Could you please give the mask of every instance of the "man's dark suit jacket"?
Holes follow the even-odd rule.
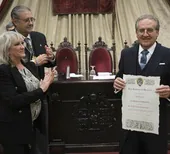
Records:
[[[47,43],[45,35],[39,32],[33,31],[30,34],[30,35],[32,42],[33,49],[34,53],[34,57],[35,55],[36,57],[42,54],[46,54],[45,45],[47,45]],[[48,63],[40,66],[38,66],[38,73],[40,78],[43,79],[44,77],[44,67],[54,67],[56,65],[56,61],[52,62],[49,61]],[[26,53],[25,53],[27,57],[31,57],[29,55],[30,53],[26,47],[25,50]],[[29,60],[30,61],[32,58]]]
[[[47,45],[47,43],[45,35],[39,32],[32,31],[30,34],[31,40],[32,40],[32,44],[34,52],[34,56],[36,56],[36,57],[40,55],[41,54],[46,54],[45,45]],[[44,79],[44,67],[54,67],[56,64],[55,60],[54,62],[50,62],[50,60],[48,63],[41,66],[38,66],[39,77],[42,79],[43,77]],[[26,52],[29,52],[27,49]]]
[[[41,88],[39,88],[31,92],[27,92],[26,86],[24,81],[21,75],[16,67],[12,67],[8,65],[3,64],[1,65],[0,66],[0,143],[13,144],[28,144],[32,142],[33,128],[32,120],[31,115],[30,104],[35,101],[39,99],[43,99],[44,98],[44,94]],[[37,77],[36,72],[34,72],[36,65],[32,62],[30,62],[24,65]]]
[[[169,85],[170,87],[170,49],[169,49],[165,47],[161,46],[161,44],[157,43],[155,50],[149,61],[143,70],[141,70],[138,60],[138,53],[139,45],[134,45],[136,46],[127,49],[127,48],[122,50],[121,56],[119,64],[119,72],[118,72],[116,77],[123,77],[123,74],[135,75],[152,76],[160,76],[161,82],[160,80],[160,84]],[[167,108],[168,100],[163,98],[160,98],[160,126],[159,130],[160,138],[160,142],[158,146],[156,142],[155,145],[153,140],[152,142],[153,148],[157,147],[162,147],[163,150],[164,148],[164,151],[167,151],[166,147],[165,147],[167,143],[167,111],[166,113]],[[129,130],[124,132],[123,142],[121,142],[121,148],[123,148],[123,144],[125,143],[128,138],[129,141],[128,134]]]

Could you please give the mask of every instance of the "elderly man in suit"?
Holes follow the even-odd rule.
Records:
[[[44,67],[52,67],[56,66],[55,57],[51,49],[47,45],[47,43],[45,35],[39,32],[33,31],[33,27],[34,25],[35,19],[32,14],[31,9],[27,7],[22,5],[18,5],[13,8],[11,12],[11,16],[12,22],[13,23],[15,27],[15,31],[19,33],[24,37],[25,45],[25,57],[23,58],[24,62],[28,63],[32,61],[38,66],[34,69],[38,69],[39,78],[42,79],[44,78]],[[36,130],[35,139],[36,143],[37,141],[36,152],[37,154],[41,154],[48,150],[44,148],[49,146],[45,144],[47,143],[46,139],[44,127],[45,119],[44,119],[46,116],[44,112],[44,109],[42,109],[43,113],[42,111],[40,115],[38,118],[34,123],[34,125],[40,129]],[[42,104],[42,108],[45,108],[44,104]]]
[[[143,15],[137,19],[135,26],[136,30],[136,35],[138,39],[139,44],[136,45],[130,48],[122,49],[121,56],[119,64],[119,70],[113,85],[116,92],[120,91],[126,87],[126,83],[123,79],[123,74],[130,75],[155,76],[160,77],[160,86],[154,91],[159,94],[160,99],[159,112],[159,131],[158,135],[156,134],[140,132],[140,131],[123,130],[122,136],[123,135],[120,146],[120,153],[123,154],[167,154],[167,114],[166,116],[167,104],[169,103],[168,99],[170,95],[170,49],[163,46],[156,41],[159,34],[159,30],[160,26],[158,19],[151,15]],[[144,50],[146,50],[145,58],[141,59]],[[145,65],[143,61],[147,62]]]
[[[15,31],[21,34],[25,37],[26,46],[25,50],[26,54],[25,58],[24,58],[26,62],[29,61],[33,61],[38,66],[38,70],[40,78],[43,78],[44,76],[44,67],[51,67],[55,66],[55,57],[51,50],[47,45],[46,37],[42,33],[33,31],[32,32],[35,20],[35,19],[32,14],[31,10],[27,7],[22,5],[18,5],[12,9],[11,14],[12,21],[15,27]]]

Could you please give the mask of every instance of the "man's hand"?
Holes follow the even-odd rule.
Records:
[[[161,86],[156,89],[156,93],[160,94],[159,95],[159,97],[164,98],[168,98],[170,95],[170,87],[167,85],[159,85]]]
[[[53,53],[51,48],[46,45],[45,44],[46,53],[49,60],[54,60],[55,57]]]
[[[115,90],[115,94],[116,93],[122,90],[125,86],[125,82],[122,78],[118,77],[114,80],[113,86]]]
[[[40,66],[44,64],[48,63],[48,58],[47,54],[43,54],[39,55],[39,56],[35,58],[35,64],[38,66]]]

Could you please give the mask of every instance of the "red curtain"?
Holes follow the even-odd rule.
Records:
[[[0,4],[0,21],[2,19],[4,14],[7,14],[5,13],[9,10],[8,9],[12,3],[14,1],[12,0],[2,0]]]
[[[74,14],[91,13],[95,14],[100,13],[109,13],[113,12],[116,0],[53,0],[53,11],[54,15],[59,14]]]

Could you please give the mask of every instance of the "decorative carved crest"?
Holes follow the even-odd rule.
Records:
[[[69,42],[68,41],[66,37],[65,36],[63,40],[65,40],[59,44],[61,45],[58,46],[58,49],[63,48],[69,48],[73,49],[73,47],[71,43]]]
[[[102,42],[102,37],[99,37],[97,42],[95,42],[94,46],[93,44],[93,49],[101,47],[103,48],[107,48],[107,46],[103,40]]]

